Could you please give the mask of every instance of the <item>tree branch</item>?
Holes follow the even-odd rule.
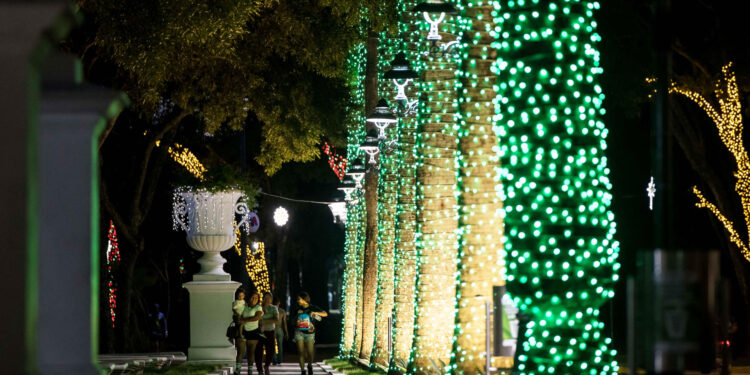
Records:
[[[750,251],[747,246],[742,240],[739,234],[734,228],[733,223],[726,218],[718,209],[715,205],[707,200],[696,186],[693,186],[693,192],[700,201],[695,206],[702,208],[706,208],[721,222],[725,229],[730,235],[730,239],[740,250],[746,260],[750,261]]]
[[[99,138],[98,149],[100,150],[111,132],[113,129],[119,117],[122,112],[119,112],[117,115],[108,122],[105,128],[102,132]]]
[[[121,237],[129,243],[132,247],[137,248],[138,242],[129,229],[128,223],[125,221],[114,206],[109,196],[105,180],[103,178],[100,182],[100,196],[105,208],[117,227]]]
[[[157,133],[147,141],[144,157],[140,166],[140,176],[133,195],[134,198],[132,206],[131,221],[134,227],[138,227],[142,221],[144,217],[141,211],[143,191],[147,176],[149,173],[148,168],[153,151],[157,147],[155,142],[159,140],[168,132],[176,128],[179,124],[187,115],[187,113],[182,112],[169,122]]]

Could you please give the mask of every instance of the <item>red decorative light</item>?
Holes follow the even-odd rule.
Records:
[[[323,152],[328,156],[329,165],[339,179],[341,182],[346,174],[346,168],[348,164],[348,160],[343,156],[336,153],[334,147],[330,145],[325,141],[322,147]]]
[[[108,234],[108,246],[106,256],[107,264],[108,286],[108,298],[110,317],[113,329],[115,327],[117,300],[117,289],[114,278],[113,269],[121,260],[116,230],[112,220],[110,220],[110,226]]]

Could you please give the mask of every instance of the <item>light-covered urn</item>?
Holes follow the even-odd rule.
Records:
[[[204,253],[198,261],[202,267],[198,275],[228,275],[223,269],[223,264],[227,262],[220,254],[220,252],[231,248],[236,240],[235,227],[235,216],[240,214],[241,218],[236,227],[247,229],[249,213],[246,203],[239,201],[244,195],[239,191],[230,190],[217,192],[201,191],[177,190],[174,195],[173,210],[173,225],[175,230],[185,230],[188,245],[194,249]]]

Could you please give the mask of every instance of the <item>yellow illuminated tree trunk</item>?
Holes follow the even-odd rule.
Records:
[[[344,276],[344,292],[343,317],[344,325],[342,335],[342,343],[340,349],[340,354],[345,357],[351,355],[353,351],[357,312],[358,298],[358,294],[357,281],[359,277],[359,273],[357,269],[359,255],[358,246],[358,228],[362,225],[361,214],[361,209],[357,206],[350,206],[347,217],[346,230],[345,267]]]
[[[454,349],[456,372],[460,374],[476,374],[485,372],[486,308],[485,304],[492,301],[493,285],[504,285],[501,263],[502,257],[501,251],[502,223],[500,215],[502,204],[497,193],[499,157],[493,126],[494,107],[493,100],[496,95],[493,87],[497,77],[489,70],[497,52],[489,46],[493,40],[488,31],[492,25],[492,6],[488,5],[466,8],[465,15],[470,22],[468,35],[474,35],[474,40],[467,48],[468,56],[462,61],[464,74],[459,79],[462,86],[461,94],[466,100],[460,101],[461,119],[459,134],[459,227],[459,266],[458,303]]]
[[[395,267],[394,278],[395,283],[393,323],[394,327],[392,359],[395,365],[405,369],[408,362],[413,340],[414,329],[416,266],[415,228],[416,224],[415,179],[416,168],[415,147],[416,119],[412,117],[402,120],[399,141],[399,168],[398,199],[396,229]]]
[[[371,362],[384,366],[388,366],[389,350],[388,352],[389,328],[388,322],[393,310],[394,286],[394,262],[395,228],[398,177],[397,172],[397,162],[395,153],[387,153],[381,156],[378,204],[378,280],[375,320],[375,339]],[[386,142],[398,142],[398,132],[394,129],[389,129]]]
[[[361,333],[357,333],[360,339],[359,358],[369,360],[371,355],[374,341],[375,321],[375,309],[377,286],[378,233],[377,214],[378,173],[374,171],[366,173],[365,182],[365,199],[366,213],[365,218],[366,228],[362,270],[362,289],[360,303],[362,307],[361,322]],[[367,48],[365,86],[365,113],[369,113],[375,108],[378,98],[378,48],[379,42],[377,34],[370,32],[367,41]],[[368,131],[373,125],[367,124]]]
[[[417,239],[418,267],[415,330],[412,369],[418,374],[441,372],[450,363],[451,345],[454,330],[456,286],[457,224],[457,202],[455,192],[457,188],[456,163],[457,142],[454,118],[457,109],[454,104],[456,98],[455,83],[456,64],[441,58],[428,57],[422,75],[422,95],[417,144],[418,161],[417,168],[417,224],[420,235]]]

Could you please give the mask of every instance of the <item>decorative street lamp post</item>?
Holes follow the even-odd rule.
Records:
[[[340,186],[337,189],[345,193],[345,200],[353,204],[357,203],[357,201],[353,200],[352,193],[357,189],[356,184],[352,177],[348,174],[347,174]]]
[[[355,188],[360,189],[363,187],[361,183],[365,175],[366,169],[364,164],[360,159],[356,159],[352,164],[350,170],[346,175],[350,176],[356,184]]]
[[[397,122],[396,118],[391,112],[387,103],[386,99],[380,99],[374,109],[368,117],[367,115],[366,121],[372,123],[379,131],[377,139],[380,140],[385,140],[386,138],[385,131],[390,124]]]
[[[436,43],[442,39],[438,29],[440,23],[444,20],[446,15],[453,15],[458,13],[456,9],[452,4],[444,2],[440,0],[429,0],[419,4],[411,11],[418,12],[422,12],[425,19],[430,25],[430,29],[426,39],[431,42],[431,46],[426,54],[441,54],[445,52],[449,52],[456,43],[457,42],[451,42],[444,46],[442,52]],[[432,18],[437,14],[437,18]]]
[[[360,150],[368,154],[370,157],[367,164],[377,164],[377,160],[376,158],[380,151],[378,138],[377,134],[373,128],[367,135],[364,142],[359,146]]]
[[[410,66],[405,54],[402,52],[397,54],[391,64],[391,69],[382,75],[386,79],[391,79],[397,89],[397,93],[394,99],[397,103],[397,107],[394,109],[394,113],[401,117],[416,114],[416,106],[418,100],[409,101],[406,95],[405,89],[414,79],[418,78],[418,74]]]
[[[334,197],[332,202],[328,203],[328,206],[332,214],[334,219],[334,223],[340,223],[342,224],[346,222],[347,215],[347,211],[346,206],[347,202],[341,197]]]

